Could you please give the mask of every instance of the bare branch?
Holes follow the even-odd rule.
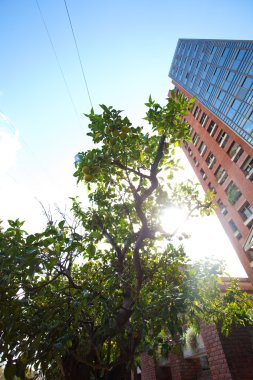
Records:
[[[45,207],[43,204],[39,199],[35,198],[40,205],[41,205],[43,212],[47,219],[49,225],[50,223],[52,226],[53,222],[53,219],[50,207],[49,207],[47,211]]]

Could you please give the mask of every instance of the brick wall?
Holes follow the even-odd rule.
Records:
[[[172,380],[170,367],[166,366],[167,367],[163,366],[165,367],[156,367],[156,379],[159,380]]]
[[[153,360],[146,352],[142,352],[144,353],[141,353],[141,380],[157,380],[156,377],[155,365]]]
[[[153,359],[146,353],[141,353],[141,365],[142,371],[141,376],[141,380],[162,380],[160,379],[173,380],[253,380],[253,327],[234,327],[231,333],[226,337],[219,332],[218,328],[214,325],[211,326],[201,325],[201,334],[204,342],[209,363],[210,370],[202,370],[199,358],[184,359],[183,355],[171,353],[169,357],[170,367],[167,377],[157,371],[156,370]]]
[[[227,380],[253,380],[253,354],[252,339],[253,327],[234,327],[231,333],[226,337],[219,332],[216,326],[201,326],[201,332],[206,348],[208,358],[213,380],[218,380],[222,379]]]
[[[217,329],[215,325],[210,326],[206,326],[202,325],[201,329],[201,333],[206,349],[208,359],[210,368],[212,375],[213,380],[231,380],[233,379],[230,372],[229,368],[222,345]]]
[[[210,380],[210,377],[198,377],[202,375],[201,367],[200,366],[200,362],[198,358],[194,359],[184,359],[182,355],[171,353],[169,357],[170,357],[170,363],[172,379],[175,380],[194,380],[199,379],[206,380]]]
[[[231,333],[226,337],[225,337],[220,334],[220,338],[226,358],[233,380],[253,380],[253,354],[252,339],[253,327],[234,327]]]

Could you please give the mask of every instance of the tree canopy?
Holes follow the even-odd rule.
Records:
[[[250,321],[250,299],[233,285],[225,296],[220,293],[217,279],[222,271],[217,263],[190,264],[182,246],[174,243],[173,236],[162,229],[159,217],[164,209],[173,205],[187,209],[189,216],[213,211],[212,194],[207,194],[203,200],[199,195],[198,187],[190,181],[183,183],[174,183],[173,176],[179,165],[174,155],[176,148],[182,140],[190,140],[188,123],[183,119],[194,102],[174,92],[163,108],[149,97],[146,116],[149,126],[133,126],[127,117],[122,117],[122,112],[101,104],[102,113],[98,114],[92,109],[88,117],[90,121],[88,134],[93,140],[94,148],[77,154],[75,177],[86,185],[90,202],[89,207],[83,208],[78,199],[73,198],[72,210],[75,220],[70,224],[67,217],[58,222],[50,220],[43,231],[32,234],[25,233],[22,221],[9,221],[9,227],[0,231],[0,295],[1,299],[0,334],[1,361],[6,364],[5,377],[10,380],[16,375],[22,380],[27,378],[27,369],[31,368],[48,380],[53,379],[79,380],[86,379],[126,379],[130,369],[135,363],[141,351],[166,355],[182,336],[184,326],[191,324],[197,325],[200,319],[210,323],[220,323],[225,332],[233,322],[244,324]]]

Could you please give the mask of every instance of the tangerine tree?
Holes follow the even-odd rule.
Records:
[[[134,127],[127,117],[123,117],[121,111],[101,105],[102,113],[97,115],[92,109],[88,117],[90,121],[88,134],[95,144],[93,148],[77,155],[75,175],[78,181],[86,184],[90,203],[89,207],[83,209],[77,198],[73,200],[74,223],[69,224],[67,218],[55,223],[50,219],[43,232],[28,234],[23,230],[23,221],[9,221],[9,228],[0,230],[0,295],[1,299],[0,334],[1,359],[5,366],[5,378],[11,380],[17,375],[21,380],[29,378],[29,369],[47,379],[83,380],[100,379],[126,380],[141,351],[147,351],[151,354],[159,351],[164,355],[179,341],[183,327],[189,323],[196,323],[200,318],[208,322],[222,322],[225,330],[232,322],[245,323],[249,318],[249,299],[234,289],[226,299],[220,293],[216,280],[220,270],[219,265],[190,265],[182,246],[174,244],[173,235],[166,233],[161,227],[159,216],[164,209],[175,204],[187,209],[190,216],[199,213],[210,213],[212,209],[211,197],[207,195],[204,200],[200,199],[197,186],[190,182],[175,184],[173,180],[173,172],[179,168],[174,153],[181,140],[190,140],[188,126],[184,118],[193,102],[173,93],[163,108],[149,97],[146,119],[150,125],[145,127]]]

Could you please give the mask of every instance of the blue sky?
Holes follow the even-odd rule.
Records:
[[[85,136],[87,121],[81,114],[89,111],[90,107],[63,0],[38,0],[65,76],[77,111],[76,115],[70,100],[51,47],[36,4],[36,0],[0,0],[0,44],[1,48],[0,75],[0,218],[14,218],[19,216],[28,220],[30,228],[39,226],[41,211],[35,197],[47,204],[59,203],[62,208],[68,197],[78,193],[83,194],[85,189],[77,189],[73,177],[73,157],[78,151],[87,149],[90,143]],[[140,124],[145,110],[144,103],[150,94],[160,102],[164,102],[170,85],[168,73],[178,38],[252,39],[253,32],[253,3],[249,0],[180,1],[120,0],[97,1],[67,0],[70,13],[95,110],[103,103],[125,110],[133,121]]]

